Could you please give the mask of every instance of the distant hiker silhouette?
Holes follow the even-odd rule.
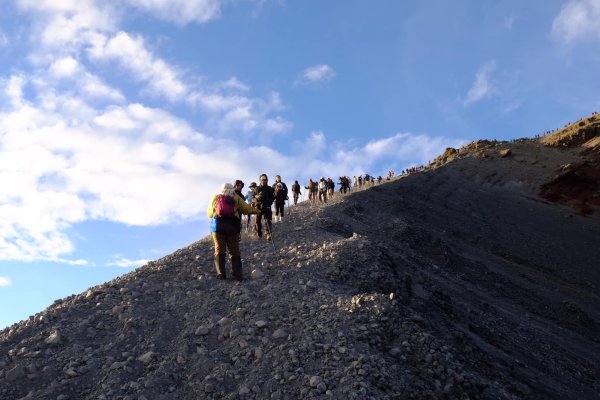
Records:
[[[254,198],[254,205],[260,210],[260,214],[257,217],[255,223],[255,231],[258,237],[262,237],[262,220],[264,217],[267,230],[267,234],[266,236],[267,240],[271,240],[272,224],[272,211],[271,207],[275,199],[274,195],[274,191],[272,187],[268,185],[268,178],[266,174],[262,174],[259,178],[259,184],[256,189],[256,194]]]
[[[287,198],[287,194],[281,182],[280,182],[275,185],[274,195],[275,197],[275,210],[276,214],[275,215],[276,221],[281,221],[284,215],[285,202]]]
[[[300,187],[300,186],[297,180],[295,180],[291,187],[291,188],[293,195],[293,201],[294,205],[297,205],[299,195],[301,194]]]
[[[249,186],[249,190],[246,192],[245,199],[248,204],[253,204],[253,202],[255,194],[255,190],[257,186],[256,182],[252,182]],[[252,222],[251,214],[248,214],[247,217],[245,230],[248,232],[251,226],[251,220]]]

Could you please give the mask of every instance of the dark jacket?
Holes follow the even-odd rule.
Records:
[[[274,193],[276,206],[277,205],[284,205],[287,198],[287,192],[283,186],[280,190],[276,189],[275,189]]]
[[[265,209],[269,209],[272,205],[275,199],[274,194],[274,189],[270,186],[265,186],[259,185],[256,189],[256,194],[254,197],[254,202],[258,208],[262,210]]]
[[[301,193],[300,190],[300,185],[296,183],[292,184],[292,185],[291,189],[293,193],[299,194]]]
[[[273,190],[276,191],[276,185],[279,183],[281,183],[283,187],[283,190],[285,194],[285,195],[287,199],[288,194],[288,190],[287,185],[283,182],[275,182],[272,186]]]

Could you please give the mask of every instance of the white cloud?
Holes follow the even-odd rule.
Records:
[[[314,84],[314,83],[331,81],[335,77],[336,73],[334,69],[331,66],[322,64],[324,65],[317,65],[306,68],[301,74],[298,83],[309,84]]]
[[[20,9],[31,14],[34,28],[30,31],[33,50],[25,57],[32,61],[30,70],[0,78],[0,182],[4,183],[0,195],[0,260],[40,260],[88,266],[87,260],[69,258],[76,250],[69,228],[85,221],[98,220],[130,225],[146,226],[202,218],[211,192],[235,177],[255,180],[258,173],[274,171],[286,176],[312,177],[364,173],[383,160],[393,166],[401,158],[410,163],[420,163],[452,144],[450,140],[422,135],[400,134],[363,144],[329,143],[322,131],[313,131],[300,148],[316,150],[291,155],[264,145],[263,136],[287,133],[292,127],[292,123],[279,114],[287,108],[277,91],[258,98],[247,96],[250,88],[235,77],[200,87],[198,78],[186,76],[178,66],[170,64],[149,48],[144,37],[119,30],[119,15],[108,2],[101,7],[94,1],[21,0]],[[110,86],[110,76],[97,65],[97,61],[105,62],[113,73],[120,68],[131,73],[131,86],[184,105],[202,113],[204,134],[183,119],[164,109],[149,106],[135,96]],[[322,65],[306,69],[303,80],[322,83],[336,75],[331,67]],[[201,6],[220,3],[191,1],[190,22],[218,16],[207,11],[201,16]],[[156,14],[166,7],[167,2],[136,1],[136,6]],[[118,256],[111,263],[123,266],[141,263],[146,260],[131,260]],[[188,21],[175,14],[164,17],[182,24]],[[235,135],[231,140],[223,133]]]
[[[272,116],[272,114],[286,109],[279,95],[273,92],[263,99],[233,95],[229,96],[218,93],[212,93],[205,95],[196,93],[189,98],[190,102],[196,104],[211,114],[207,120],[207,128],[214,132],[235,134],[260,132],[266,134],[283,134],[291,131],[292,123],[280,116]]]
[[[121,31],[111,38],[103,40],[97,36],[88,54],[94,59],[98,60],[111,61],[115,60],[128,70],[133,78],[147,83],[151,92],[157,95],[165,95],[170,101],[182,100],[188,92],[186,85],[181,81],[178,71],[163,60],[154,56],[151,52],[146,49],[143,38],[139,37],[133,37],[125,32]]]
[[[600,0],[569,0],[562,8],[558,16],[554,19],[552,27],[552,34],[558,40],[566,44],[570,44],[577,41],[590,39],[593,40],[600,40]]]
[[[229,89],[242,92],[246,92],[250,90],[249,86],[248,86],[235,77],[232,77],[226,81],[221,83],[219,86],[224,89]]]
[[[146,83],[150,92],[157,96],[164,96],[172,102],[183,102],[200,107],[207,112],[207,128],[220,133],[247,133],[259,131],[270,134],[280,134],[288,132],[291,128],[291,123],[282,117],[271,115],[284,109],[283,103],[278,93],[270,93],[265,99],[248,97],[237,94],[230,95],[219,92],[220,89],[242,92],[249,91],[248,87],[235,78],[207,89],[195,88],[185,83],[182,73],[146,49],[143,38],[130,36],[127,32],[119,32],[110,39],[100,35],[96,36],[88,52],[92,59],[108,61],[116,60],[138,81]]]
[[[433,136],[425,134],[403,133],[398,133],[391,136],[372,140],[366,143],[357,143],[350,145],[346,142],[328,142],[324,133],[320,131],[315,131],[306,140],[300,143],[294,143],[294,149],[298,155],[294,157],[282,157],[281,162],[273,163],[280,166],[274,170],[281,171],[282,176],[300,176],[308,180],[309,177],[316,178],[323,176],[337,177],[342,175],[383,174],[388,171],[380,171],[381,165],[385,168],[400,170],[410,166],[424,165],[440,154],[448,147],[453,147],[457,148],[467,143],[466,140],[454,139]]]
[[[0,47],[8,46],[9,45],[9,41],[7,36],[2,32],[0,32]]]
[[[0,260],[41,260],[86,265],[86,260],[70,260],[65,256],[74,253],[74,245],[67,233],[70,227],[83,221],[104,220],[123,224],[146,226],[201,217],[209,199],[208,193],[234,177],[251,178],[263,171],[276,171],[286,176],[317,177],[325,174],[333,176],[371,172],[374,165],[384,160],[391,165],[402,159],[409,163],[422,163],[455,142],[446,139],[421,135],[401,134],[349,148],[346,143],[328,143],[323,132],[314,131],[300,148],[311,149],[291,156],[265,146],[250,146],[241,140],[212,139],[196,131],[186,122],[164,111],[135,103],[95,110],[76,97],[57,95],[38,104],[23,99],[17,87],[27,83],[21,78],[5,80],[5,86],[13,86],[12,90],[4,91],[20,101],[12,101],[13,107],[0,113],[0,178],[6,187],[0,194]],[[128,266],[139,265],[141,260],[113,260],[113,265]],[[265,108],[280,107],[280,99],[276,96],[265,101]]]
[[[326,148],[326,139],[325,134],[321,131],[313,131],[298,150],[302,151],[304,148],[305,152],[307,150],[311,153],[317,155],[322,153]]]
[[[61,58],[53,62],[50,68],[50,72],[54,75],[60,77],[68,77],[73,75],[77,70],[78,65],[78,61],[73,58],[69,56],[67,57]]]
[[[17,107],[22,104],[23,92],[23,88],[25,84],[25,80],[24,76],[20,75],[13,75],[7,79],[0,80],[0,84],[2,85],[2,91],[5,95],[7,100],[13,107]]]
[[[4,97],[12,98],[13,108],[0,113],[0,180],[9,187],[0,193],[0,259],[43,260],[81,264],[82,260],[68,261],[62,257],[75,249],[65,232],[69,226],[90,219],[104,219],[129,224],[143,225],[160,223],[179,218],[189,218],[201,211],[196,200],[203,195],[198,181],[207,170],[202,170],[180,171],[175,156],[181,147],[196,151],[206,145],[206,139],[187,124],[163,111],[136,104],[121,107],[113,106],[104,111],[87,108],[77,99],[65,95],[52,97],[52,107],[23,101],[21,88],[26,80],[14,77],[4,82]],[[128,132],[127,136],[120,135],[123,130]]]
[[[79,87],[84,95],[91,98],[101,99],[105,99],[112,102],[121,103],[125,101],[124,95],[118,90],[107,85],[98,77],[90,73],[85,73],[80,80]]]
[[[467,143],[465,140],[431,136],[426,134],[398,133],[390,137],[374,140],[372,140],[363,147],[359,148],[353,150],[351,156],[358,158],[362,156],[367,163],[368,169],[376,163],[386,159],[391,160],[403,159],[407,165],[423,165],[432,160],[443,152],[448,147],[458,148]]]
[[[6,277],[1,277],[0,275],[0,287],[7,287],[12,285],[12,280]]]
[[[126,0],[129,4],[149,12],[155,17],[159,19],[175,23],[179,25],[184,25],[191,22],[204,23],[219,17],[221,12],[221,0]]]
[[[469,90],[463,103],[465,107],[491,96],[498,91],[490,81],[490,75],[495,70],[496,64],[493,60],[482,66],[476,74],[475,81]]]
[[[27,58],[41,71],[36,78],[36,85],[45,86],[47,106],[53,107],[53,95],[66,86],[87,101],[124,104],[127,94],[107,84],[102,67],[110,67],[110,73],[124,72],[130,79],[125,90],[132,91],[141,98],[152,96],[154,100],[164,100],[194,108],[200,108],[206,121],[205,126],[216,134],[245,133],[261,132],[271,134],[282,134],[291,130],[291,123],[282,117],[273,114],[283,110],[282,101],[275,92],[263,98],[249,97],[245,95],[251,88],[234,77],[220,83],[205,83],[205,87],[200,86],[198,77],[188,76],[177,66],[166,61],[148,47],[146,39],[139,35],[119,30],[121,13],[126,11],[111,3],[101,3],[91,0],[78,2],[72,1],[45,1],[21,0],[20,8],[32,16],[31,42],[35,46]],[[189,1],[184,2],[148,1],[131,1],[134,6],[156,13],[167,8],[183,10],[197,21],[205,20],[198,15],[214,15],[207,12],[220,4],[216,1]],[[56,35],[52,34],[52,40],[45,38],[49,31],[57,31]],[[50,74],[50,80],[43,73]],[[60,89],[52,86],[63,85]]]
[[[100,5],[92,0],[84,0],[80,1],[72,0],[55,1],[51,0],[19,0],[17,4],[22,10],[30,13],[35,16],[33,30],[42,45],[63,50],[79,45],[87,40],[87,36],[97,31],[111,31],[115,29],[115,24],[119,19],[115,10],[109,5]]]
[[[522,106],[522,100],[518,99],[505,104],[502,110],[502,115],[505,115],[510,113],[518,109]]]
[[[106,266],[114,266],[122,268],[136,268],[146,264],[152,260],[140,259],[136,260],[132,260],[123,257],[117,256],[113,261],[106,263]]]

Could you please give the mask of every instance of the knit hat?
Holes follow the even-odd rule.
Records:
[[[263,178],[267,180],[268,180],[268,178],[266,174],[261,174],[259,178],[259,181],[263,179]]]
[[[221,194],[228,195],[232,195],[234,191],[233,185],[229,183],[224,183],[221,188]]]

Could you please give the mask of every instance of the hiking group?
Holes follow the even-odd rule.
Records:
[[[240,242],[242,227],[248,232],[252,225],[252,214],[255,214],[253,226],[253,231],[259,239],[263,237],[263,219],[265,228],[264,237],[272,243],[273,203],[275,207],[275,222],[281,221],[284,216],[286,203],[289,199],[288,188],[279,175],[275,175],[275,184],[269,185],[266,173],[259,176],[258,184],[252,181],[246,194],[242,192],[245,183],[237,179],[234,184],[224,183],[219,194],[214,195],[207,208],[207,214],[211,221],[211,233],[214,243],[214,266],[217,279],[226,279],[226,254],[229,250],[233,280],[240,283],[243,279],[240,249]],[[318,200],[323,203],[333,196],[335,191],[335,184],[332,179],[321,177],[318,182],[309,179],[308,184],[304,187],[308,192],[308,198],[313,205]],[[376,180],[367,174],[365,176],[355,177],[353,187],[358,188],[374,184]],[[349,177],[339,177],[340,193],[346,193],[352,190],[351,182]],[[293,204],[296,205],[301,194],[301,186],[297,180],[291,186]],[[246,220],[242,221],[243,214],[247,216]],[[376,182],[381,183],[381,175]],[[391,179],[392,173],[387,179]]]
[[[244,184],[241,180],[236,180],[234,184],[224,183],[221,189],[221,193],[214,196],[208,206],[207,214],[211,221],[211,233],[214,243],[214,265],[217,279],[225,279],[227,275],[226,270],[226,251],[229,250],[233,280],[238,282],[242,281],[242,266],[240,250],[240,242],[242,223],[242,215],[247,215],[246,230],[248,230],[252,220],[250,215],[255,214],[254,223],[254,231],[259,238],[263,236],[263,218],[266,230],[265,236],[267,240],[272,240],[272,205],[275,204],[275,219],[280,222],[284,214],[285,203],[288,199],[288,189],[278,174],[275,178],[275,182],[271,187],[268,183],[268,178],[266,174],[262,174],[259,178],[259,184],[252,182],[249,186],[249,191],[244,195],[242,191]]]

